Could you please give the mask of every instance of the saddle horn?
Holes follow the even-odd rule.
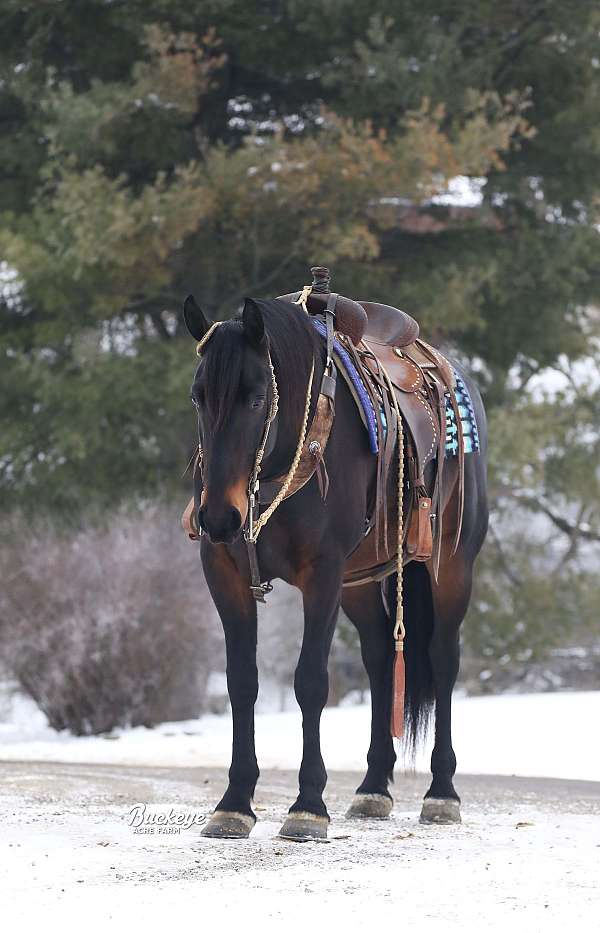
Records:
[[[350,339],[355,346],[359,344],[365,334],[368,321],[367,315],[363,307],[356,301],[339,295],[335,307],[336,329]],[[319,314],[324,313],[330,293],[331,273],[327,267],[317,266],[310,268],[313,277],[312,290],[306,302],[307,309],[310,314]],[[278,296],[284,300],[295,301],[299,296],[299,292]]]

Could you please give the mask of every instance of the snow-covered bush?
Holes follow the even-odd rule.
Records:
[[[14,527],[9,540],[0,544],[0,569],[3,584],[0,593],[0,660],[26,693],[34,698],[55,729],[68,729],[77,735],[102,733],[118,726],[154,723],[197,716],[205,707],[207,678],[212,668],[222,668],[221,633],[202,574],[197,546],[188,542],[179,525],[177,510],[160,507],[139,513],[115,515],[102,531],[92,527],[68,536],[49,529]]]

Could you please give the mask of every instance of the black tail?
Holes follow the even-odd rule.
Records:
[[[405,668],[405,745],[409,756],[413,756],[419,743],[426,737],[434,700],[433,678],[429,652],[429,646],[432,634],[434,617],[429,576],[423,563],[413,562],[405,568],[403,578],[403,593],[404,623],[406,632],[404,646]],[[395,617],[397,586],[397,574],[388,578],[386,598],[392,621]]]

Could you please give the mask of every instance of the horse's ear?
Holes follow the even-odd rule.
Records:
[[[196,303],[194,297],[190,293],[185,300],[183,307],[183,314],[186,325],[191,335],[198,341],[202,340],[210,326],[201,309]]]
[[[259,305],[251,298],[246,298],[242,315],[244,334],[251,345],[258,349],[263,347],[265,342],[265,335],[263,315]]]

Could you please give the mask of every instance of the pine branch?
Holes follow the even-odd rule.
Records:
[[[575,524],[576,528],[570,536],[569,544],[564,554],[560,557],[558,562],[555,567],[555,573],[557,573],[561,570],[562,566],[575,558],[578,552],[579,538],[578,530],[584,516],[586,507],[583,503],[579,510],[577,519]]]
[[[489,530],[490,537],[496,549],[499,560],[500,566],[508,580],[516,587],[520,587],[524,584],[519,576],[512,568],[505,553],[500,540],[493,525],[490,525]]]
[[[551,507],[540,499],[518,494],[514,494],[513,498],[522,503],[533,511],[540,512],[548,517],[553,524],[561,531],[570,537],[574,535],[582,539],[595,542],[600,542],[600,533],[588,527],[583,526],[578,522],[572,522],[554,511]]]
[[[519,32],[508,39],[503,45],[503,49],[507,53],[495,70],[493,74],[493,79],[495,83],[500,82],[508,68],[516,62],[525,50],[531,43],[531,39],[529,35],[533,28],[545,15],[547,11],[544,4],[532,13],[532,15],[525,23]]]

